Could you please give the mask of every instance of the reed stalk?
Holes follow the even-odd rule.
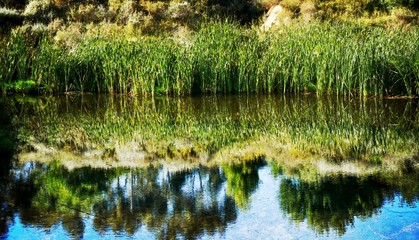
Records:
[[[37,43],[31,43],[24,34],[18,32],[10,37],[8,41],[3,43],[0,74],[1,78],[0,86],[3,92],[13,92],[14,82],[25,81],[32,81],[36,83],[36,89],[41,93],[56,93],[66,91],[152,95],[218,94],[259,93],[294,93],[312,91],[319,94],[356,95],[398,95],[417,96],[419,92],[418,82],[419,70],[419,29],[412,29],[408,31],[332,23],[313,23],[307,26],[301,25],[286,27],[275,33],[261,33],[256,29],[245,28],[233,22],[206,22],[195,34],[191,44],[181,44],[168,37],[149,37],[133,42],[122,38],[116,39],[107,39],[103,37],[90,37],[72,49],[65,49],[54,43],[51,39],[45,38]]]

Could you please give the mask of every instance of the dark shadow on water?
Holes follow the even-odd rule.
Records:
[[[12,158],[15,146],[15,135],[11,129],[11,123],[10,116],[6,108],[1,99],[0,100],[0,166],[0,213],[0,236],[8,233],[8,221],[13,220],[13,210],[10,205],[11,200],[9,199],[14,185],[11,184],[11,175],[10,171],[13,163]]]

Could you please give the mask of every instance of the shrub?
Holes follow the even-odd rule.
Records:
[[[336,18],[362,16],[367,9],[372,10],[371,6],[379,6],[373,3],[374,0],[362,0],[358,1],[344,0],[325,0],[323,1],[318,1],[317,6],[319,10],[319,15],[324,18]]]
[[[386,8],[388,10],[392,10],[393,8],[400,7],[405,7],[413,9],[419,9],[419,1],[415,0],[383,0],[381,1],[373,1],[371,2],[375,3],[379,2],[380,3],[382,7]]]
[[[54,38],[55,41],[69,49],[71,49],[75,47],[82,39],[83,35],[82,36],[83,30],[83,25],[80,23],[73,23],[59,30],[58,30]]]
[[[135,2],[131,0],[128,0],[122,5],[118,12],[117,19],[118,22],[121,23],[126,24],[130,19],[134,21],[132,22],[135,22],[135,18],[139,15],[138,14],[139,5]]]
[[[166,10],[168,6],[168,4],[162,1],[151,2],[149,1],[145,1],[141,3],[141,7],[143,8],[145,12],[152,15],[156,18],[164,18]]]
[[[54,5],[58,8],[68,8],[70,4],[73,1],[71,0],[53,0]]]
[[[101,36],[106,38],[110,38],[121,37],[121,33],[123,30],[123,26],[119,25],[118,24],[105,21],[104,21],[97,24],[88,24],[85,26],[86,30],[86,33],[85,33],[87,37],[97,36]]]
[[[71,8],[70,13],[70,17],[72,21],[81,22],[98,22],[112,18],[111,17],[111,16],[104,7],[104,6],[100,5],[94,6],[96,5],[88,4],[86,5],[79,5],[75,8]]]
[[[111,11],[113,11],[117,12],[121,7],[124,1],[125,0],[109,0],[108,3],[108,5]]]
[[[279,4],[280,0],[259,0],[260,5],[263,10],[267,11],[269,10],[274,6]]]
[[[50,22],[54,19],[58,17],[58,13],[57,9],[52,0],[32,0],[26,7],[24,11],[24,14],[26,18],[26,20],[33,22]]]
[[[406,8],[396,8],[392,10],[392,15],[396,20],[398,23],[403,25],[408,24],[415,23],[417,24],[419,20],[419,16],[418,13],[416,13]]]
[[[169,18],[177,20],[184,20],[192,15],[193,12],[191,7],[189,3],[187,2],[171,2],[167,10],[167,14]]]
[[[295,13],[299,12],[301,1],[302,0],[282,0],[280,4],[284,7],[289,9],[290,10]]]
[[[64,25],[64,21],[62,19],[58,18],[55,19],[51,22],[49,24],[47,28],[48,28],[48,32],[52,35],[55,35],[60,28]]]
[[[306,1],[301,4],[300,9],[301,19],[302,17],[303,21],[308,22],[314,19],[316,12],[316,7],[314,2],[310,1]]]

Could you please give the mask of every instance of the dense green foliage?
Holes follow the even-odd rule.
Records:
[[[180,43],[168,37],[147,38],[131,41],[120,38],[112,39],[100,37],[91,37],[72,48],[57,45],[48,38],[16,31],[0,48],[0,89],[4,92],[17,92],[34,91],[40,93],[55,93],[72,91],[141,94],[174,94],[179,95],[195,93],[232,93],[273,92],[282,93],[312,91],[323,93],[366,95],[419,95],[419,29],[413,29],[409,31],[368,28],[345,24],[315,24],[285,28],[278,34],[260,34],[255,30],[247,30],[233,23],[225,22],[204,24],[197,33],[186,42]]]

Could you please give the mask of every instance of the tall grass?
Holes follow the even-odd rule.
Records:
[[[18,32],[12,35],[1,51],[0,87],[4,92],[13,91],[9,86],[14,81],[28,80],[35,81],[38,93],[71,91],[151,95],[158,94],[173,94],[177,95],[209,93],[248,93],[255,92],[272,93],[284,93],[314,91],[320,94],[389,95],[407,95],[411,96],[419,94],[419,29],[412,29],[408,31],[351,25],[346,24],[314,23],[307,26],[298,25],[285,28],[275,33],[261,33],[254,29],[244,28],[234,23],[226,22],[205,23],[195,34],[191,44],[181,44],[168,37],[145,38],[134,42],[123,39],[108,39],[101,37],[92,37],[85,40],[73,49],[65,49],[57,45],[47,38],[34,43],[26,40],[23,35]]]

